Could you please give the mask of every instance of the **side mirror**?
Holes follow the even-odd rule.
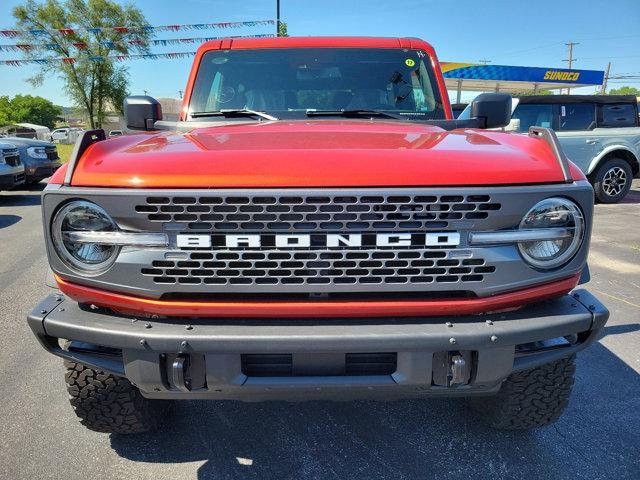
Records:
[[[152,97],[148,96],[129,96],[124,99],[123,108],[127,128],[134,130],[152,130],[156,121],[162,120],[162,111],[160,103]]]
[[[512,111],[512,99],[509,94],[501,93],[483,93],[476,97],[471,104],[471,118],[476,118],[483,122],[483,128],[498,128],[507,126],[510,122]]]

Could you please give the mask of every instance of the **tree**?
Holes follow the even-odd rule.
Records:
[[[551,95],[555,94],[551,91],[542,89],[544,90],[538,90],[537,92],[531,91],[516,92],[512,94],[512,96],[517,97],[527,96],[540,95]]]
[[[41,97],[28,95],[18,95],[11,99],[6,96],[0,97],[0,125],[5,125],[13,123],[31,123],[46,126],[53,129],[57,117],[62,114],[62,109],[46,99]]]
[[[289,37],[287,23],[282,21],[279,22],[278,31],[278,37]]]
[[[608,93],[612,95],[633,95],[637,97],[640,97],[640,89],[634,87],[628,86],[623,86],[623,87],[616,89],[611,89]]]
[[[11,113],[11,102],[8,96],[0,96],[0,127],[5,125],[12,124]]]
[[[126,55],[132,52],[147,53],[150,35],[145,18],[139,9],[129,4],[123,6],[111,0],[28,0],[22,5],[14,8],[13,14],[17,21],[16,29],[23,31],[39,30],[47,32],[42,35],[23,34],[22,43],[37,45],[24,54],[29,58],[56,59],[62,57],[76,59],[64,62],[56,61],[41,64],[38,73],[28,80],[34,85],[41,85],[48,76],[55,75],[63,80],[66,91],[76,104],[86,110],[91,128],[100,127],[104,119],[107,105],[112,105],[120,111],[122,99],[126,96],[128,84],[127,68],[116,66],[109,55]],[[49,31],[68,27],[74,31],[61,34]],[[123,27],[118,29],[96,30],[104,27]]]

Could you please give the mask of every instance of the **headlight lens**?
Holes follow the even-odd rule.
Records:
[[[30,147],[28,148],[27,149],[27,153],[30,157],[38,159],[47,159],[47,155],[46,151],[44,147]]]
[[[115,260],[120,248],[116,246],[85,243],[71,243],[68,238],[68,233],[75,231],[91,231],[102,232],[117,231],[118,227],[111,217],[99,206],[90,202],[81,200],[69,202],[56,213],[52,225],[52,237],[55,248],[61,259],[72,269],[82,274],[99,274],[108,269]]]
[[[549,198],[538,203],[525,215],[520,224],[520,229],[527,229],[562,228],[567,230],[567,236],[560,239],[523,242],[518,244],[519,251],[526,262],[535,267],[543,269],[550,269],[558,267],[568,262],[578,251],[583,241],[585,228],[584,221],[581,211],[575,203],[565,198]]]

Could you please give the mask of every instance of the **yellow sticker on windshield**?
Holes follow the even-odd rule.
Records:
[[[412,59],[407,59],[406,58],[405,63],[408,67],[414,67],[415,65],[415,61]]]

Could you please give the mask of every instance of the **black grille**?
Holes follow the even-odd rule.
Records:
[[[293,362],[291,354],[241,354],[242,374],[253,377],[266,377],[289,376],[293,376]]]
[[[19,155],[15,154],[15,155],[6,156],[5,155],[4,160],[7,165],[15,167],[15,166],[19,166],[21,163]]]
[[[501,208],[500,203],[492,202],[490,195],[385,195],[257,196],[160,196],[147,197],[145,203],[135,205],[135,211],[146,215],[150,222],[170,222],[185,223],[191,230],[246,231],[362,231],[447,229],[451,220],[482,220]]]
[[[307,357],[298,363],[292,354],[242,354],[241,359],[242,373],[250,377],[276,377],[332,375],[345,376],[391,375],[397,370],[397,353],[347,353],[332,355],[324,368],[322,361],[313,361],[309,363]]]
[[[397,368],[397,353],[348,353],[345,357],[345,375],[389,375],[394,373]]]
[[[45,150],[47,157],[48,160],[55,160],[59,159],[59,154],[58,156],[57,148],[54,146],[50,147],[45,147]]]
[[[447,258],[448,250],[415,250],[304,251],[247,251],[191,252],[188,260],[153,260],[151,267],[141,268],[141,274],[152,277],[155,284],[210,285],[348,285],[421,284],[482,282],[487,274],[495,272],[495,266],[489,265],[482,258],[455,259]]]

